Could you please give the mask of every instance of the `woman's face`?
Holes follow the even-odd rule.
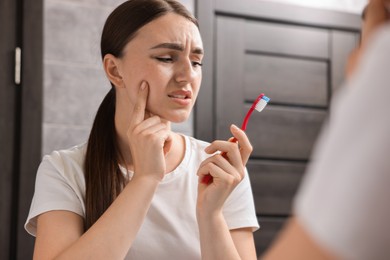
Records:
[[[199,31],[195,24],[183,17],[173,13],[169,13],[149,23],[140,29],[135,36],[126,46],[120,61],[119,69],[121,73],[131,107],[135,105],[138,90],[142,81],[146,81],[149,85],[149,93],[147,105],[147,110],[153,114],[172,122],[181,122],[187,119],[195,102],[200,87],[202,75],[201,64],[203,56],[203,45]]]

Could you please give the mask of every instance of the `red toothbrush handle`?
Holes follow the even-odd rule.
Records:
[[[265,93],[261,93],[253,103],[251,107],[248,111],[243,121],[241,128],[244,132],[246,130],[247,124],[252,113],[256,108],[257,105],[263,97]],[[212,183],[213,179],[211,175],[209,174],[204,176],[201,182],[204,184],[208,184]],[[228,160],[227,156],[225,152],[221,153],[221,154],[224,158]],[[232,140],[228,140],[231,142],[237,142],[237,139],[235,138],[230,139]]]
[[[202,182],[204,184],[211,184],[213,180],[213,177],[209,174],[208,174],[203,177]],[[227,154],[226,152],[222,152],[221,154],[227,161],[228,159]],[[230,140],[229,141],[234,143],[238,141],[237,140],[235,137]]]

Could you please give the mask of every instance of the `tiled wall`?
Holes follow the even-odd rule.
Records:
[[[325,9],[341,11],[346,12],[356,13],[360,14],[362,11],[364,7],[368,2],[368,0],[258,0],[261,1],[267,1],[278,2],[303,6],[310,7]]]
[[[99,44],[102,27],[107,15],[124,0],[45,0],[44,23],[44,100],[43,131],[43,155],[57,149],[67,148],[86,141],[88,137],[91,125],[99,104],[111,87],[105,76],[101,64]],[[188,135],[192,135],[193,127],[192,116],[187,122],[173,125],[173,129]],[[181,0],[191,12],[194,8],[194,0]]]

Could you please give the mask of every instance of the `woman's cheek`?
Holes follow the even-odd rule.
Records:
[[[147,103],[146,109],[150,111],[151,112],[157,113],[158,109],[158,104],[159,104],[158,100],[158,96],[160,95],[153,86],[155,84],[151,84],[149,87],[149,91]]]

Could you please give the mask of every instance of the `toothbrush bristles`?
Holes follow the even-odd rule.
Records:
[[[266,96],[263,96],[258,103],[255,108],[258,112],[261,112],[266,106],[270,100],[271,99]]]

